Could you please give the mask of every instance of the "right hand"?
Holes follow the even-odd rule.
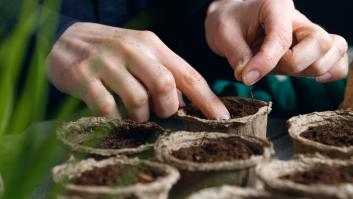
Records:
[[[83,100],[95,114],[105,116],[113,116],[120,115],[113,95],[110,90],[120,97],[127,111],[129,118],[140,122],[149,120],[150,106],[157,115],[164,118],[174,115],[183,102],[179,90],[187,96],[203,113],[207,117],[211,119],[229,119],[229,113],[224,105],[212,91],[202,76],[184,60],[173,52],[154,34],[148,31],[138,31],[112,27],[93,23],[76,23],[67,29],[55,44],[48,57],[49,79],[61,91],[77,97]]]

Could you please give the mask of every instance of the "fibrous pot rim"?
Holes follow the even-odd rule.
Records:
[[[188,197],[188,199],[207,199],[211,198],[214,199],[236,197],[244,198],[257,197],[263,197],[270,198],[271,195],[263,190],[251,188],[238,187],[234,186],[226,185],[222,185],[224,186],[218,187],[206,188],[195,193]]]
[[[224,97],[221,99],[226,99],[235,101],[240,99],[242,100],[251,101],[255,101],[260,103],[264,105],[254,114],[242,117],[236,118],[232,118],[228,120],[213,120],[197,117],[187,114],[187,111],[183,108],[179,109],[176,115],[176,117],[182,120],[193,122],[204,123],[216,125],[224,125],[235,124],[235,123],[239,124],[243,124],[247,123],[255,118],[260,115],[266,115],[270,113],[272,109],[272,102],[266,102],[259,100],[249,98],[235,97]]]
[[[163,164],[150,161],[146,160],[140,160],[136,158],[132,159],[129,159],[123,156],[113,157],[98,161],[91,158],[79,161],[74,161],[70,160],[63,164],[54,167],[52,170],[53,179],[55,183],[60,183],[65,182],[66,178],[72,179],[79,176],[85,171],[91,170],[96,167],[103,167],[107,165],[120,164],[125,165],[129,165],[134,166],[143,163],[147,165],[164,171],[166,175],[161,177],[150,183],[145,184],[141,183],[138,183],[121,187],[117,186],[117,187],[85,185],[78,185],[68,182],[70,183],[65,184],[65,189],[68,191],[72,191],[88,193],[95,194],[106,194],[111,195],[124,194],[128,194],[135,193],[133,194],[143,195],[144,193],[148,193],[159,190],[163,191],[163,187],[164,188],[170,189],[171,186],[176,183],[180,176],[178,171],[174,168],[168,165]]]
[[[86,146],[78,144],[67,138],[67,135],[72,132],[75,131],[79,133],[86,133],[85,129],[103,124],[112,123],[112,125],[123,125],[128,121],[116,119],[111,119],[103,117],[85,117],[75,121],[66,123],[61,127],[57,128],[57,136],[59,140],[71,150],[78,152],[93,154],[104,156],[125,155],[129,155],[134,154],[145,151],[145,150],[153,148],[154,143],[149,143],[141,145],[137,147],[132,148],[110,149],[103,149]],[[159,130],[158,130],[162,135],[165,131],[162,127],[158,126]]]
[[[306,171],[310,169],[319,164],[323,164],[331,166],[338,167],[348,166],[353,167],[353,159],[344,160],[340,159],[331,159],[326,157],[319,154],[313,154],[309,155],[297,155],[291,160],[287,161],[275,160],[271,160],[264,162],[260,163],[256,168],[256,174],[260,181],[264,182],[265,186],[270,188],[272,190],[285,191],[289,191],[294,192],[300,195],[304,195],[308,194],[313,196],[317,195],[321,195],[338,196],[338,198],[347,198],[347,196],[353,196],[353,184],[349,183],[343,183],[335,185],[319,184],[306,185],[294,182],[290,180],[284,179],[280,179],[280,177],[296,172],[301,172]]]
[[[319,150],[328,151],[338,151],[344,153],[351,153],[353,157],[353,146],[337,146],[329,145],[314,141],[301,136],[301,135],[308,127],[313,126],[320,126],[320,124],[328,124],[337,125],[338,120],[350,120],[353,124],[353,112],[346,110],[340,110],[336,111],[314,112],[309,114],[299,115],[291,118],[287,121],[288,129],[289,134],[292,139],[297,141],[307,146],[314,147],[318,148]]]
[[[177,131],[179,132],[174,132],[168,135],[162,136],[158,139],[155,146],[156,156],[160,161],[165,162],[174,166],[179,169],[193,171],[205,171],[228,170],[233,170],[242,169],[246,168],[253,167],[265,159],[270,158],[273,153],[273,148],[272,144],[268,141],[263,139],[251,136],[243,136],[239,135],[216,132],[199,132]],[[179,159],[171,155],[172,151],[182,148],[190,146],[195,146],[195,144],[199,144],[204,140],[224,138],[229,138],[231,137],[236,137],[245,142],[253,144],[257,147],[261,147],[263,153],[260,155],[252,155],[249,159],[243,160],[222,161],[218,162],[208,163],[207,162],[201,163],[184,160]]]

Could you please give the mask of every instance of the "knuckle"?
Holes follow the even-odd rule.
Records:
[[[348,48],[348,45],[346,40],[342,37],[338,35],[334,35],[335,39],[335,42],[337,42],[337,47],[339,51],[340,54],[343,55],[347,52]]]
[[[76,80],[80,82],[88,82],[92,80],[97,74],[94,69],[90,66],[92,64],[91,61],[80,61],[73,67],[70,73],[72,78],[73,77]]]
[[[100,67],[96,66],[96,71],[100,74],[105,77],[108,77],[112,75],[110,74],[114,74],[119,70],[117,69],[121,66],[114,65],[114,63],[112,63],[108,60],[102,61],[102,66]]]
[[[341,67],[341,69],[339,73],[338,74],[339,79],[341,79],[347,76],[349,69],[349,68],[348,64],[343,64]]]
[[[203,77],[194,69],[193,68],[188,71],[182,76],[182,80],[185,85],[188,85],[193,86],[205,81]]]
[[[277,66],[277,63],[275,59],[270,54],[262,52],[262,57],[263,61],[262,62],[264,66],[265,70],[270,70],[275,67],[276,64]]]
[[[218,26],[215,33],[216,33],[218,39],[222,40],[223,41],[227,41],[227,33],[229,26],[228,27],[227,22],[224,21],[226,20],[222,20],[218,22]]]
[[[139,34],[142,39],[149,40],[157,40],[159,39],[157,35],[151,31],[147,30],[143,30],[145,31],[139,31]]]
[[[111,114],[112,112],[116,107],[115,102],[113,98],[106,98],[99,106],[97,111],[99,115],[107,116]]]
[[[173,75],[169,72],[165,72],[164,74],[159,77],[156,81],[155,86],[155,92],[157,92],[159,94],[166,94],[172,91],[176,86],[175,81]]]
[[[147,103],[148,105],[148,96],[146,92],[139,92],[141,93],[136,93],[132,96],[130,98],[128,101],[128,106],[132,107],[133,108],[139,108],[145,106]]]
[[[278,42],[280,46],[283,50],[285,50],[289,49],[292,43],[292,33],[289,32],[285,30],[281,30],[283,31],[279,31],[275,32],[275,35],[277,39],[278,37]]]
[[[93,81],[89,82],[86,86],[84,93],[85,91],[85,93],[83,98],[88,101],[90,101],[92,99],[97,99],[98,97],[98,89],[97,91],[95,81]]]
[[[79,63],[76,63],[70,68],[68,72],[68,76],[69,76],[75,81],[80,82],[86,74],[84,64],[81,62],[77,62]]]
[[[332,42],[331,37],[327,34],[321,31],[315,31],[317,32],[313,33],[313,37],[318,44],[319,49],[321,53],[326,53],[332,46]]]

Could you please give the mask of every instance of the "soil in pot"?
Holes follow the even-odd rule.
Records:
[[[107,130],[103,127],[95,127],[92,131],[98,131],[100,135],[97,135],[86,141],[83,145],[88,145],[90,146],[95,145],[95,148],[106,149],[115,149],[130,148],[134,148],[144,144],[151,143],[155,141],[158,136],[156,132],[161,129],[156,124],[151,122],[141,123],[140,124],[132,121],[127,121],[118,127],[114,127]]]
[[[283,176],[280,178],[283,179],[290,180],[297,183],[309,185],[314,184],[321,184],[336,185],[342,183],[353,183],[353,170],[350,169],[352,168],[344,167],[334,167],[322,164],[317,164],[319,165],[315,165],[312,169],[302,172],[295,172],[295,173]]]
[[[162,137],[156,144],[157,152],[157,156],[159,160],[169,164],[178,168],[181,174],[181,178],[171,191],[170,198],[184,198],[191,193],[204,188],[225,185],[249,186],[253,186],[255,182],[255,176],[254,167],[261,161],[269,156],[270,148],[270,144],[265,140],[254,137],[232,135],[223,133],[207,132],[176,132],[166,137]]]
[[[253,99],[237,97],[223,97],[219,99],[225,104],[225,105],[230,113],[231,118],[227,120],[215,120],[206,118],[201,112],[194,104],[190,104],[182,108],[177,112],[176,117],[182,121],[186,129],[186,130],[196,132],[223,132],[232,134],[241,135],[253,136],[265,139],[266,137],[267,122],[268,116],[271,110],[272,103],[270,101],[269,103],[262,101]]]
[[[63,187],[63,192],[59,194],[64,198],[83,198],[87,199],[108,198],[131,199],[129,198],[140,199],[167,199],[168,193],[173,184],[179,179],[179,172],[173,167],[155,162],[140,160],[136,158],[131,159],[123,157],[112,157],[97,161],[91,158],[77,161],[73,158],[63,164],[55,166],[52,171],[53,177],[53,181],[57,184]]]
[[[164,129],[155,123],[149,122],[138,123],[130,120],[125,120],[111,119],[100,117],[90,117],[86,118],[82,118],[74,122],[69,122],[65,124],[57,130],[58,139],[78,158],[85,157],[92,157],[100,159],[117,155],[132,156],[138,156],[142,155],[148,157],[153,153],[153,145],[159,136],[165,133]]]
[[[106,186],[123,186],[130,185],[138,183],[150,183],[154,181],[160,177],[167,175],[163,171],[159,171],[151,168],[146,165],[140,165],[135,167],[131,167],[125,166],[118,164],[113,165],[108,165],[104,167],[96,167],[91,170],[85,171],[79,176],[73,179],[71,183],[78,185]]]
[[[336,125],[335,127],[328,125],[321,125],[323,126],[319,126],[309,127],[308,130],[307,130],[300,134],[300,136],[313,141],[319,142],[323,144],[335,146],[344,147],[353,146],[353,130],[352,128],[341,126],[339,129]]]
[[[227,98],[221,98],[222,101],[228,110],[232,119],[243,117],[255,114],[258,110],[260,108],[264,106],[265,105],[259,102],[260,101],[252,100],[246,100],[239,98],[239,101],[234,101]],[[199,109],[195,106],[191,104],[185,107],[186,114],[196,117],[204,119],[206,119],[205,117]]]
[[[172,152],[173,156],[179,159],[202,163],[203,162],[208,162],[208,163],[225,161],[238,160],[244,160],[249,158],[253,155],[261,155],[262,152],[259,149],[251,148],[244,143],[237,137],[232,137],[225,139],[209,140],[201,145],[184,148]]]

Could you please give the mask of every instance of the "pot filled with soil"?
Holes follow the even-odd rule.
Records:
[[[82,160],[78,162],[71,161],[53,168],[53,179],[55,183],[63,184],[64,192],[61,197],[64,198],[84,198],[93,199],[99,198],[140,199],[165,199],[168,197],[168,193],[173,184],[178,180],[179,174],[177,170],[170,166],[154,162],[140,160],[138,159],[130,159],[117,157],[110,158],[98,161],[91,159]]]
[[[324,112],[317,112],[294,117],[288,120],[288,130],[293,142],[295,153],[315,153],[317,152],[333,158],[349,158],[353,157],[353,112],[347,111],[328,111]]]
[[[262,138],[266,138],[267,120],[268,114],[270,113],[272,104],[265,102],[253,99],[237,97],[224,97],[220,98],[227,108],[231,115],[231,119],[227,120],[211,120],[206,118],[197,107],[192,104],[190,104],[184,107],[177,112],[177,118],[182,120],[187,130],[192,131],[202,131],[225,132],[240,135],[247,135],[254,136]]]
[[[153,147],[154,143],[158,137],[165,132],[165,130],[153,122],[138,123],[130,120],[109,119],[101,117],[91,117],[89,118],[82,118],[75,122],[71,122],[67,123],[62,127],[57,130],[57,135],[59,140],[72,151],[81,154],[89,154],[95,157],[103,156],[126,155],[147,155],[153,154]]]
[[[269,192],[260,189],[248,188],[237,187],[235,186],[223,185],[225,186],[210,188],[204,189],[189,196],[188,199],[295,199],[288,196],[286,196],[278,194],[273,194]],[[298,197],[295,198],[298,199]]]
[[[256,169],[256,173],[260,180],[264,182],[266,189],[274,193],[278,193],[295,196],[304,196],[314,198],[335,198],[344,199],[353,198],[353,160],[332,159],[319,155],[299,155],[292,160],[286,161],[274,160],[270,162],[265,162],[259,165]]]
[[[177,168],[181,174],[181,178],[172,190],[172,195],[182,198],[188,195],[192,192],[204,188],[218,186],[227,184],[231,185],[246,186],[255,186],[255,176],[254,167],[260,162],[270,157],[273,151],[272,146],[268,141],[255,137],[213,132],[191,132],[182,131],[175,132],[167,136],[163,136],[159,138],[155,146],[156,156],[158,160],[173,166]]]

